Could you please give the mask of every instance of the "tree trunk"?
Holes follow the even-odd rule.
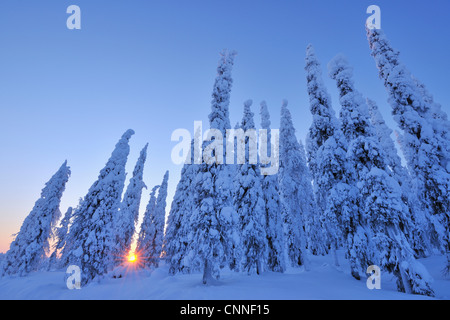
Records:
[[[332,247],[332,251],[334,259],[335,266],[338,267],[340,266],[337,254],[337,240],[335,240],[334,242],[333,240]]]
[[[212,272],[210,262],[207,260],[209,259],[205,259],[204,269],[203,274],[203,284],[208,285],[206,284],[210,284],[213,278],[212,277]]]

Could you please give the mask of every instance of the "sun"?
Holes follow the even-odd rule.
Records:
[[[132,253],[131,252],[128,256],[128,262],[133,263],[135,263],[137,261],[137,257],[136,254]]]

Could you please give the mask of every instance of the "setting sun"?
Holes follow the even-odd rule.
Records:
[[[128,257],[128,262],[133,263],[137,261],[137,257],[134,253],[130,253]]]

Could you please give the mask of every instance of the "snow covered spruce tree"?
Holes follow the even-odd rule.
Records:
[[[221,266],[229,265],[232,270],[236,266],[238,245],[235,240],[239,238],[236,234],[237,228],[237,217],[236,213],[233,209],[233,179],[236,172],[236,167],[233,163],[220,164],[215,161],[207,167],[211,170],[216,197],[214,200],[214,210],[220,225],[221,240],[222,240],[225,254],[222,258]],[[223,139],[223,146],[226,146],[226,130],[231,129],[229,117],[229,109],[231,90],[233,81],[231,75],[235,57],[237,52],[224,50],[221,54],[221,58],[217,70],[217,74],[213,88],[211,111],[209,115],[210,129],[217,130],[221,132]],[[215,152],[221,150],[213,150],[211,154],[207,155],[208,159],[218,159]],[[223,148],[223,155],[224,163],[226,162],[226,148]],[[203,146],[209,150],[210,144],[207,143]],[[203,151],[203,160],[208,164],[205,160],[205,148]]]
[[[203,162],[199,167],[193,188],[194,207],[191,220],[193,224],[197,226],[194,242],[195,246],[189,254],[196,259],[192,262],[198,269],[203,270],[203,283],[208,284],[213,280],[219,278],[221,266],[229,265],[233,269],[236,264],[236,253],[237,247],[235,239],[235,233],[237,220],[233,211],[233,188],[232,175],[235,171],[232,165],[218,163],[217,159],[225,159],[225,148],[219,149],[225,145],[226,130],[230,129],[229,110],[230,95],[232,83],[231,72],[236,53],[224,51],[221,54],[212,96],[211,114],[209,114],[210,128],[221,132],[221,137],[211,137],[210,141],[203,142]],[[217,145],[219,148],[210,148]]]
[[[215,180],[214,173],[209,170],[207,164],[201,164],[193,182],[193,208],[190,221],[192,226],[196,226],[193,237],[192,246],[190,246],[186,256],[193,259],[189,261],[191,269],[203,271],[203,284],[210,284],[214,279],[218,279],[220,275],[220,269],[223,264],[225,253],[223,238],[221,234],[222,230],[217,217],[214,205],[216,195],[214,185]]]
[[[52,254],[49,259],[49,269],[55,268],[56,270],[60,266],[59,262],[58,255],[64,247],[66,243],[67,239],[67,235],[69,230],[69,226],[73,215],[73,208],[69,207],[60,223],[60,227],[56,228],[55,235],[55,243],[53,248],[54,250]]]
[[[254,115],[250,108],[253,101],[249,100],[244,103],[244,114],[241,124],[241,128],[245,134],[243,144],[245,148],[245,159],[243,164],[239,164],[237,170],[234,182],[235,186],[235,193],[234,206],[239,219],[240,247],[240,252],[238,255],[240,262],[240,270],[252,274],[260,274],[265,270],[266,266],[268,250],[266,232],[266,219],[265,204],[261,182],[259,167],[257,163],[251,163],[250,158],[253,156],[256,160],[257,148],[257,140],[256,129],[254,121]]]
[[[160,259],[163,252],[164,234],[165,224],[166,206],[169,172],[166,171],[159,189],[158,195],[155,202],[154,197],[154,190],[152,190],[152,194],[144,218],[138,242],[138,252],[143,258],[143,262],[145,266],[158,268]]]
[[[112,270],[114,266],[114,245],[115,237],[114,224],[114,219],[118,212],[125,181],[125,168],[130,149],[129,145],[129,141],[134,132],[133,130],[127,130],[116,145],[106,165],[100,172],[98,179],[93,184],[74,212],[74,220],[69,231],[70,245],[71,249],[67,259],[70,264],[79,266],[81,270],[82,284],[86,284]]]
[[[1,265],[1,275],[15,275],[24,276],[33,271],[37,271],[41,266],[46,257],[49,252],[49,239],[51,238],[53,229],[60,217],[61,213],[59,208],[62,195],[71,172],[66,160],[41,191],[41,196],[36,202],[31,212],[25,219],[19,231],[6,254]]]
[[[197,161],[194,161],[194,140],[191,141],[191,162],[183,166],[180,179],[178,183],[172,203],[168,218],[166,232],[164,247],[166,254],[166,260],[169,266],[169,274],[173,275],[179,272],[184,273],[189,273],[194,271],[190,262],[191,258],[188,254],[190,249],[193,245],[193,241],[195,228],[191,223],[191,219],[193,207],[193,184],[199,168]],[[198,131],[197,135],[201,133]]]
[[[318,149],[316,154],[317,164],[317,172],[315,180],[316,194],[316,200],[318,204],[319,210],[325,210],[321,213],[324,229],[327,231],[330,248],[334,258],[334,265],[340,266],[336,250],[344,245],[342,217],[345,211],[349,209],[345,205],[344,200],[344,196],[349,189],[346,177],[346,162],[347,142],[339,126],[335,128],[333,136],[327,139],[322,146]]]
[[[142,191],[146,187],[143,181],[143,174],[147,153],[148,143],[142,150],[135,166],[134,170],[120,207],[120,210],[114,218],[115,242],[114,256],[116,265],[118,265],[125,261],[129,253],[130,252],[136,225],[139,217],[139,213]]]
[[[157,185],[152,188],[149,201],[147,205],[141,225],[136,245],[136,251],[138,255],[142,265],[146,267],[151,267],[152,258],[151,254],[152,238],[151,236],[154,232],[154,220],[157,198],[156,193],[159,189],[161,185]]]
[[[268,251],[267,263],[267,267],[270,271],[279,272],[284,272],[286,268],[284,249],[283,220],[281,209],[281,201],[279,193],[278,175],[278,174],[265,175],[261,175],[261,184],[265,206],[266,222],[266,231]],[[270,116],[266,102],[264,101],[260,103],[261,129],[267,130],[267,155],[271,155],[276,150],[272,151],[271,138],[271,125]],[[260,161],[260,166],[266,165]]]
[[[370,121],[368,106],[360,93],[355,90],[352,78],[352,70],[344,57],[338,56],[329,63],[329,76],[336,81],[340,95],[342,128],[349,143],[347,154],[347,176],[350,193],[346,194],[347,198],[344,202],[350,202],[345,206],[352,209],[344,212],[342,219],[344,226],[347,249],[353,276],[359,278],[359,271],[364,271],[369,265],[378,265],[381,269],[392,273],[396,276],[398,290],[403,292],[433,296],[434,292],[429,284],[432,280],[426,270],[414,257],[413,251],[399,225],[409,225],[409,210],[401,198],[401,190],[396,180],[392,178],[386,159],[385,152],[377,139],[375,130]]]
[[[153,253],[151,256],[155,259],[153,263],[154,267],[158,267],[160,259],[163,254],[164,235],[167,200],[168,187],[169,171],[166,171],[162,182],[158,192],[158,196],[156,200],[155,213],[154,224],[156,232],[153,237],[152,244]]]
[[[409,214],[412,225],[408,225],[402,226],[402,230],[413,248],[417,256],[422,257],[429,255],[431,252],[431,243],[427,232],[430,222],[427,215],[420,208],[416,194],[412,192],[413,188],[412,181],[407,169],[402,165],[400,156],[398,154],[394,142],[391,137],[392,131],[386,124],[379,110],[377,104],[372,100],[366,99],[371,119],[371,122],[375,129],[378,141],[385,152],[387,164],[391,171],[393,177],[401,187],[402,201],[406,204],[409,209]]]
[[[449,163],[450,155],[449,122],[446,115],[434,101],[423,85],[413,78],[405,66],[401,64],[398,57],[399,53],[391,47],[382,30],[366,30],[370,47],[378,69],[380,77],[383,81],[389,95],[389,100],[395,120],[402,131],[403,150],[412,178],[415,191],[424,211],[432,217],[431,230],[426,230],[430,234],[436,235],[434,243],[441,251],[447,255],[447,262],[446,271],[450,273],[450,167]]]
[[[295,134],[295,129],[293,125],[291,115],[287,107],[287,102],[284,99],[281,110],[280,133],[280,155],[279,182],[285,233],[285,243],[288,263],[292,266],[298,266],[303,265],[309,269],[309,263],[307,237],[306,232],[307,228],[306,223],[311,212],[309,206],[305,206],[305,197],[308,193],[301,188],[305,186],[303,179],[308,176],[306,163],[303,160],[301,146],[298,141]]]
[[[303,190],[303,195],[301,198],[301,207],[304,213],[304,221],[305,231],[307,238],[307,244],[308,252],[317,255],[326,254],[326,234],[323,229],[321,220],[315,199],[314,194],[311,175],[307,163],[306,150],[301,140],[299,139],[301,163],[304,164],[304,172],[301,178],[300,185],[301,190]]]
[[[316,56],[313,46],[311,44],[307,46],[305,62],[306,60],[305,72],[306,70],[307,87],[310,103],[310,110],[313,118],[313,122],[309,130],[307,137],[307,152],[309,165],[312,177],[315,181],[317,176],[319,175],[317,168],[317,163],[319,160],[316,156],[318,150],[325,142],[328,138],[332,137],[338,125],[336,116],[331,104],[331,99],[322,80],[322,73],[320,64]]]
[[[318,215],[320,220],[320,224],[316,222],[317,226],[323,225],[323,229],[317,227],[314,233],[315,239],[312,241],[315,245],[318,254],[327,252],[327,247],[331,247],[334,253],[340,242],[335,218],[330,217],[331,213],[327,208],[327,198],[330,191],[336,183],[342,180],[343,172],[342,168],[343,164],[342,158],[345,157],[345,147],[343,143],[340,143],[341,134],[339,131],[339,123],[331,104],[331,100],[322,79],[321,67],[314,50],[311,44],[307,46],[306,55],[306,64],[305,69],[307,76],[307,87],[310,103],[310,110],[313,118],[313,122],[309,130],[306,141],[308,162],[314,188],[314,193],[318,208]],[[326,148],[326,143],[334,145],[330,148]]]

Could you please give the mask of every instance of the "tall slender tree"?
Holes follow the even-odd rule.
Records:
[[[402,226],[402,230],[407,237],[417,256],[424,257],[431,253],[431,241],[426,230],[430,230],[429,226],[430,222],[427,215],[421,210],[415,193],[410,191],[414,189],[407,169],[402,164],[393,140],[390,136],[393,132],[386,124],[382,115],[378,108],[377,104],[372,99],[367,99],[367,103],[371,118],[371,122],[375,129],[378,141],[385,152],[387,164],[391,171],[393,177],[401,187],[402,201],[408,206],[410,218],[412,225]]]
[[[61,254],[61,250],[63,249],[66,244],[67,240],[67,236],[73,213],[73,208],[69,207],[60,223],[60,227],[56,228],[55,235],[55,243],[53,247],[53,252],[49,259],[49,268],[58,268],[60,265],[60,259],[58,259],[58,255]]]
[[[59,208],[61,199],[71,172],[66,160],[59,169],[46,184],[41,192],[41,196],[36,202],[31,212],[25,219],[19,231],[6,254],[3,260],[0,270],[2,275],[15,275],[24,276],[33,271],[37,271],[41,266],[46,257],[49,252],[49,240],[52,235],[52,229],[56,224],[60,217],[61,213]]]
[[[413,184],[416,194],[422,205],[422,209],[432,216],[432,229],[426,232],[436,235],[435,242],[438,248],[447,255],[447,262],[446,271],[450,272],[450,157],[449,125],[447,116],[433,100],[431,96],[420,82],[413,78],[411,74],[399,60],[399,52],[393,49],[382,30],[367,30],[367,35],[370,47],[382,80],[387,90],[394,118],[402,131],[403,150],[408,167],[412,174]]]
[[[316,195],[317,202],[322,204],[322,209],[319,205],[319,210],[323,210],[322,215],[322,223],[328,235],[330,246],[334,259],[334,263],[337,267],[340,265],[337,253],[337,249],[344,245],[344,227],[343,218],[352,208],[347,206],[348,202],[344,195],[348,194],[349,188],[346,177],[346,164],[347,142],[340,128],[335,131],[333,136],[326,140],[317,153],[318,164],[317,169],[316,184],[318,189]]]
[[[82,284],[86,284],[96,278],[99,278],[114,268],[114,246],[115,236],[113,225],[115,217],[118,213],[125,182],[125,167],[130,149],[129,145],[129,141],[134,132],[133,130],[127,130],[116,145],[105,167],[101,170],[98,178],[90,188],[88,192],[77,208],[74,212],[74,221],[70,228],[69,235],[71,251],[68,255],[67,259],[70,264],[78,265],[81,269],[82,277]]]
[[[326,253],[328,244],[326,240],[327,235],[322,226],[322,220],[320,215],[319,217],[319,211],[314,195],[310,171],[307,165],[306,152],[303,143],[299,139],[301,162],[304,165],[300,183],[300,187],[303,191],[303,195],[301,198],[301,207],[303,212],[304,226],[307,239],[307,246],[309,253],[317,255],[322,255]]]
[[[313,122],[309,130],[307,137],[307,150],[308,160],[312,177],[316,181],[318,175],[320,175],[317,171],[317,154],[318,150],[326,141],[328,139],[333,136],[336,129],[339,125],[331,103],[331,99],[323,82],[322,77],[322,73],[320,63],[316,56],[313,46],[311,44],[307,46],[306,55],[306,65],[305,67],[307,83],[307,88],[310,104],[310,110],[313,118]]]
[[[146,188],[143,178],[144,167],[147,155],[148,143],[142,150],[135,166],[133,173],[121,204],[120,209],[114,220],[115,244],[115,261],[117,265],[123,262],[128,256],[130,252],[136,225],[138,221],[141,198],[143,188]]]
[[[266,221],[266,230],[268,250],[267,267],[270,270],[276,272],[284,272],[286,268],[285,256],[283,250],[284,245],[283,224],[283,218],[281,212],[281,201],[279,193],[278,174],[274,174],[272,175],[261,175],[261,184],[263,193],[263,197],[265,205]],[[260,103],[261,128],[267,131],[267,145],[268,155],[271,155],[275,150],[272,151],[271,144],[271,125],[270,116],[266,102],[264,101]],[[265,166],[261,162],[260,166]]]
[[[232,176],[235,171],[231,169],[232,165],[219,164],[217,160],[212,163],[202,163],[199,167],[198,173],[194,183],[194,206],[192,219],[198,226],[196,233],[197,247],[192,249],[193,255],[197,257],[193,263],[203,270],[203,283],[206,284],[219,277],[221,267],[225,265],[233,266],[231,257],[235,257],[236,244],[234,240],[236,215],[233,209],[233,189]],[[235,56],[234,52],[223,51],[218,65],[216,78],[213,89],[211,109],[209,116],[210,128],[221,131],[222,137],[215,137],[215,139],[221,138],[220,145],[225,146],[226,129],[231,129],[229,117],[229,106],[232,81],[231,73]],[[212,159],[225,158],[225,148],[223,148],[224,155],[212,154]],[[203,143],[203,155],[205,159],[205,150],[212,141]]]
[[[245,138],[245,163],[239,165],[235,179],[235,201],[234,199],[235,210],[239,218],[239,230],[241,235],[240,256],[242,270],[250,274],[261,274],[264,270],[266,266],[268,250],[266,232],[266,222],[265,205],[261,183],[259,165],[250,163],[250,153],[255,152],[251,146],[257,146],[256,135],[256,129],[254,121],[254,115],[250,108],[253,101],[249,100],[244,103],[244,113],[241,125],[241,129],[248,134]]]
[[[144,263],[146,266],[158,268],[160,260],[163,253],[163,249],[165,225],[166,207],[169,171],[166,171],[159,189],[158,195],[155,202],[154,198],[154,191],[152,191],[152,195],[149,203],[147,209],[145,216],[149,218],[144,218],[143,224],[146,223],[141,228],[140,242],[138,240],[138,251],[144,257]],[[142,249],[140,248],[142,243]]]
[[[306,173],[306,163],[303,162],[301,147],[296,137],[291,115],[287,107],[287,102],[284,99],[281,110],[280,135],[280,164],[279,175],[280,195],[282,206],[285,230],[285,237],[287,257],[290,265],[295,266],[303,265],[309,269],[309,255],[307,250],[306,223],[309,213],[302,200],[304,193],[302,181],[303,177]]]
[[[181,171],[181,176],[176,189],[169,213],[167,224],[164,248],[166,255],[166,260],[169,265],[169,274],[173,275],[179,272],[185,273],[189,273],[193,271],[188,254],[191,247],[195,228],[191,224],[190,220],[192,215],[193,205],[192,196],[193,198],[193,182],[200,166],[194,162],[194,139],[191,143],[190,163],[184,165]],[[196,132],[197,135],[201,133]]]
[[[336,81],[340,96],[340,102],[342,106],[341,117],[343,124],[343,131],[349,142],[347,154],[347,178],[350,189],[346,207],[353,207],[343,216],[347,246],[347,251],[350,258],[352,275],[359,279],[358,269],[363,271],[369,266],[374,264],[394,274],[397,278],[397,286],[399,291],[433,296],[434,292],[430,285],[431,279],[425,268],[415,259],[410,246],[400,226],[410,224],[408,208],[402,201],[400,187],[396,180],[392,178],[387,164],[385,152],[379,143],[377,139],[375,130],[370,121],[369,110],[366,102],[355,88],[352,78],[352,70],[344,57],[338,56],[329,63],[329,76]]]
[[[320,249],[317,251],[325,251],[327,246],[332,249],[335,259],[335,264],[339,265],[337,258],[336,251],[341,242],[340,237],[339,227],[336,221],[339,212],[331,211],[331,207],[328,199],[331,191],[338,183],[342,183],[344,172],[344,161],[346,149],[346,144],[340,131],[340,124],[331,103],[331,99],[323,82],[321,67],[314,50],[313,46],[309,44],[306,50],[306,64],[305,69],[307,76],[307,87],[310,103],[310,110],[314,121],[309,129],[306,142],[308,162],[313,182],[315,199],[316,199],[319,218],[323,227],[323,231],[319,230],[315,231],[316,238]]]
[[[141,224],[136,246],[136,251],[138,255],[141,262],[141,265],[148,268],[152,266],[152,253],[151,255],[152,247],[152,235],[154,231],[154,227],[153,222],[155,214],[155,211],[157,200],[156,192],[160,189],[160,185],[158,185],[153,187],[150,194],[150,198],[145,211],[142,223]]]
[[[216,198],[218,191],[215,184],[215,171],[212,171],[207,164],[203,163],[199,166],[199,170],[193,182],[193,207],[191,219],[191,224],[196,226],[193,243],[194,244],[190,249],[189,256],[193,258],[191,262],[192,268],[202,270],[203,272],[202,284],[210,284],[215,280],[219,279],[220,275],[220,269],[223,263],[226,252],[224,246],[223,233],[215,206]]]
[[[169,171],[166,171],[159,189],[158,195],[155,208],[155,220],[154,220],[156,232],[153,243],[154,253],[155,257],[159,256],[160,257],[164,254],[163,251],[164,236],[166,220],[166,211],[167,201],[168,187]],[[155,266],[159,266],[159,259],[157,259],[155,265]]]

